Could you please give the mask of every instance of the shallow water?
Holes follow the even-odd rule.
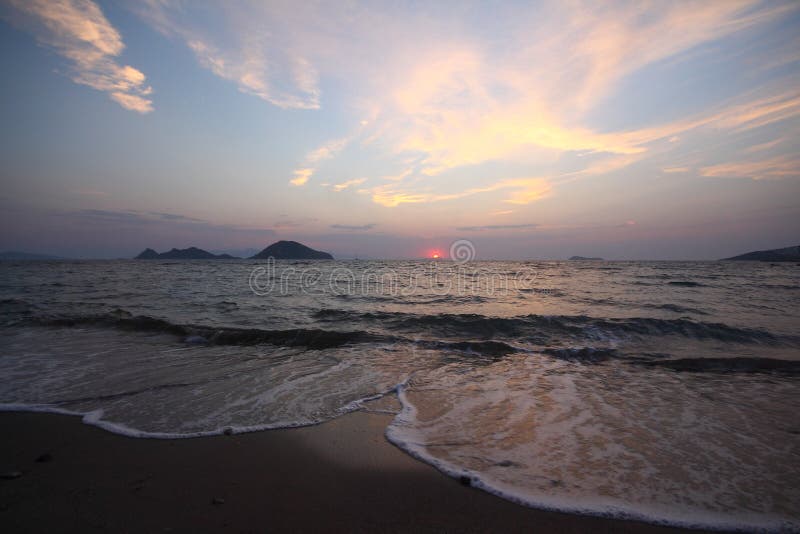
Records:
[[[472,484],[516,501],[537,506],[641,518],[678,524],[749,528],[800,529],[800,422],[796,414],[800,392],[800,266],[751,263],[695,262],[402,262],[103,261],[0,262],[0,402],[5,409],[33,409],[85,414],[87,422],[134,436],[181,437],[319,423],[355,409],[392,409],[383,399],[396,395],[402,404],[386,436],[406,451],[452,475],[469,477]]]

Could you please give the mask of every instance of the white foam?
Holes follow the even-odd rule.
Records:
[[[524,489],[491,478],[476,471],[464,468],[436,457],[429,452],[424,443],[424,437],[418,430],[417,409],[410,401],[407,394],[408,380],[396,386],[396,392],[402,408],[385,431],[387,439],[413,457],[434,467],[445,475],[458,479],[468,478],[471,486],[518,504],[534,508],[577,514],[641,521],[685,528],[697,528],[730,531],[800,531],[800,522],[787,518],[772,517],[760,514],[726,514],[700,510],[686,511],[653,506],[637,505],[600,498],[591,499],[583,497],[578,503],[573,499],[544,494],[532,494]]]
[[[83,423],[88,425],[97,427],[112,433],[134,438],[159,439],[182,439],[213,436],[228,434],[240,434],[270,430],[297,428],[318,425],[356,411],[369,411],[364,404],[379,399],[396,391],[397,385],[385,391],[356,399],[339,408],[329,417],[310,420],[294,420],[274,422],[257,425],[229,425],[204,431],[182,432],[156,432],[137,429],[122,423],[110,421],[103,419],[105,413],[103,409],[97,409],[87,412],[82,412],[64,409],[54,405],[13,403],[0,403],[0,412],[23,412],[48,413],[81,417]],[[385,412],[392,414],[396,412]]]

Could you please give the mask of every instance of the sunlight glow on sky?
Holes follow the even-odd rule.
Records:
[[[1,0],[0,57],[2,64],[2,224],[0,250],[23,250],[79,257],[130,257],[144,248],[198,247],[236,253],[261,248],[278,239],[294,239],[342,257],[427,257],[459,238],[474,241],[478,258],[561,258],[576,255],[640,259],[710,259],[758,249],[797,245],[800,235],[800,2],[742,0],[646,2],[364,2],[194,2],[155,0],[125,3],[84,0]]]

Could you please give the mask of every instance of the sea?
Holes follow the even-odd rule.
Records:
[[[407,453],[468,484],[522,505],[684,526],[725,529],[800,531],[800,265],[748,262],[464,261],[275,261],[271,260],[191,261],[3,261],[0,270],[0,409],[79,414],[85,423],[137,438],[187,438],[321,424],[354,411],[389,414],[386,439]]]

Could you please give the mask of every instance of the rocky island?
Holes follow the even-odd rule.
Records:
[[[167,252],[159,253],[149,247],[135,257],[135,259],[154,260],[176,259],[183,260],[187,260],[198,259],[202,260],[217,259],[239,259],[227,254],[216,255],[196,247],[191,247],[184,249],[180,249],[174,248]]]
[[[295,241],[289,241],[281,240],[267,247],[249,259],[264,259],[271,258],[279,260],[330,260],[334,259],[332,255],[326,252],[315,250]],[[228,259],[241,259],[227,254],[215,254],[196,247],[191,247],[184,249],[172,248],[170,251],[159,253],[149,247],[134,258],[144,260],[205,260]]]
[[[318,251],[297,242],[281,240],[267,247],[249,259],[266,259],[271,257],[274,259],[285,259],[322,260],[330,260],[334,259],[332,255],[326,252]]]
[[[792,246],[783,248],[751,252],[728,258],[725,258],[721,261],[755,261],[778,262],[800,262],[800,246]]]

